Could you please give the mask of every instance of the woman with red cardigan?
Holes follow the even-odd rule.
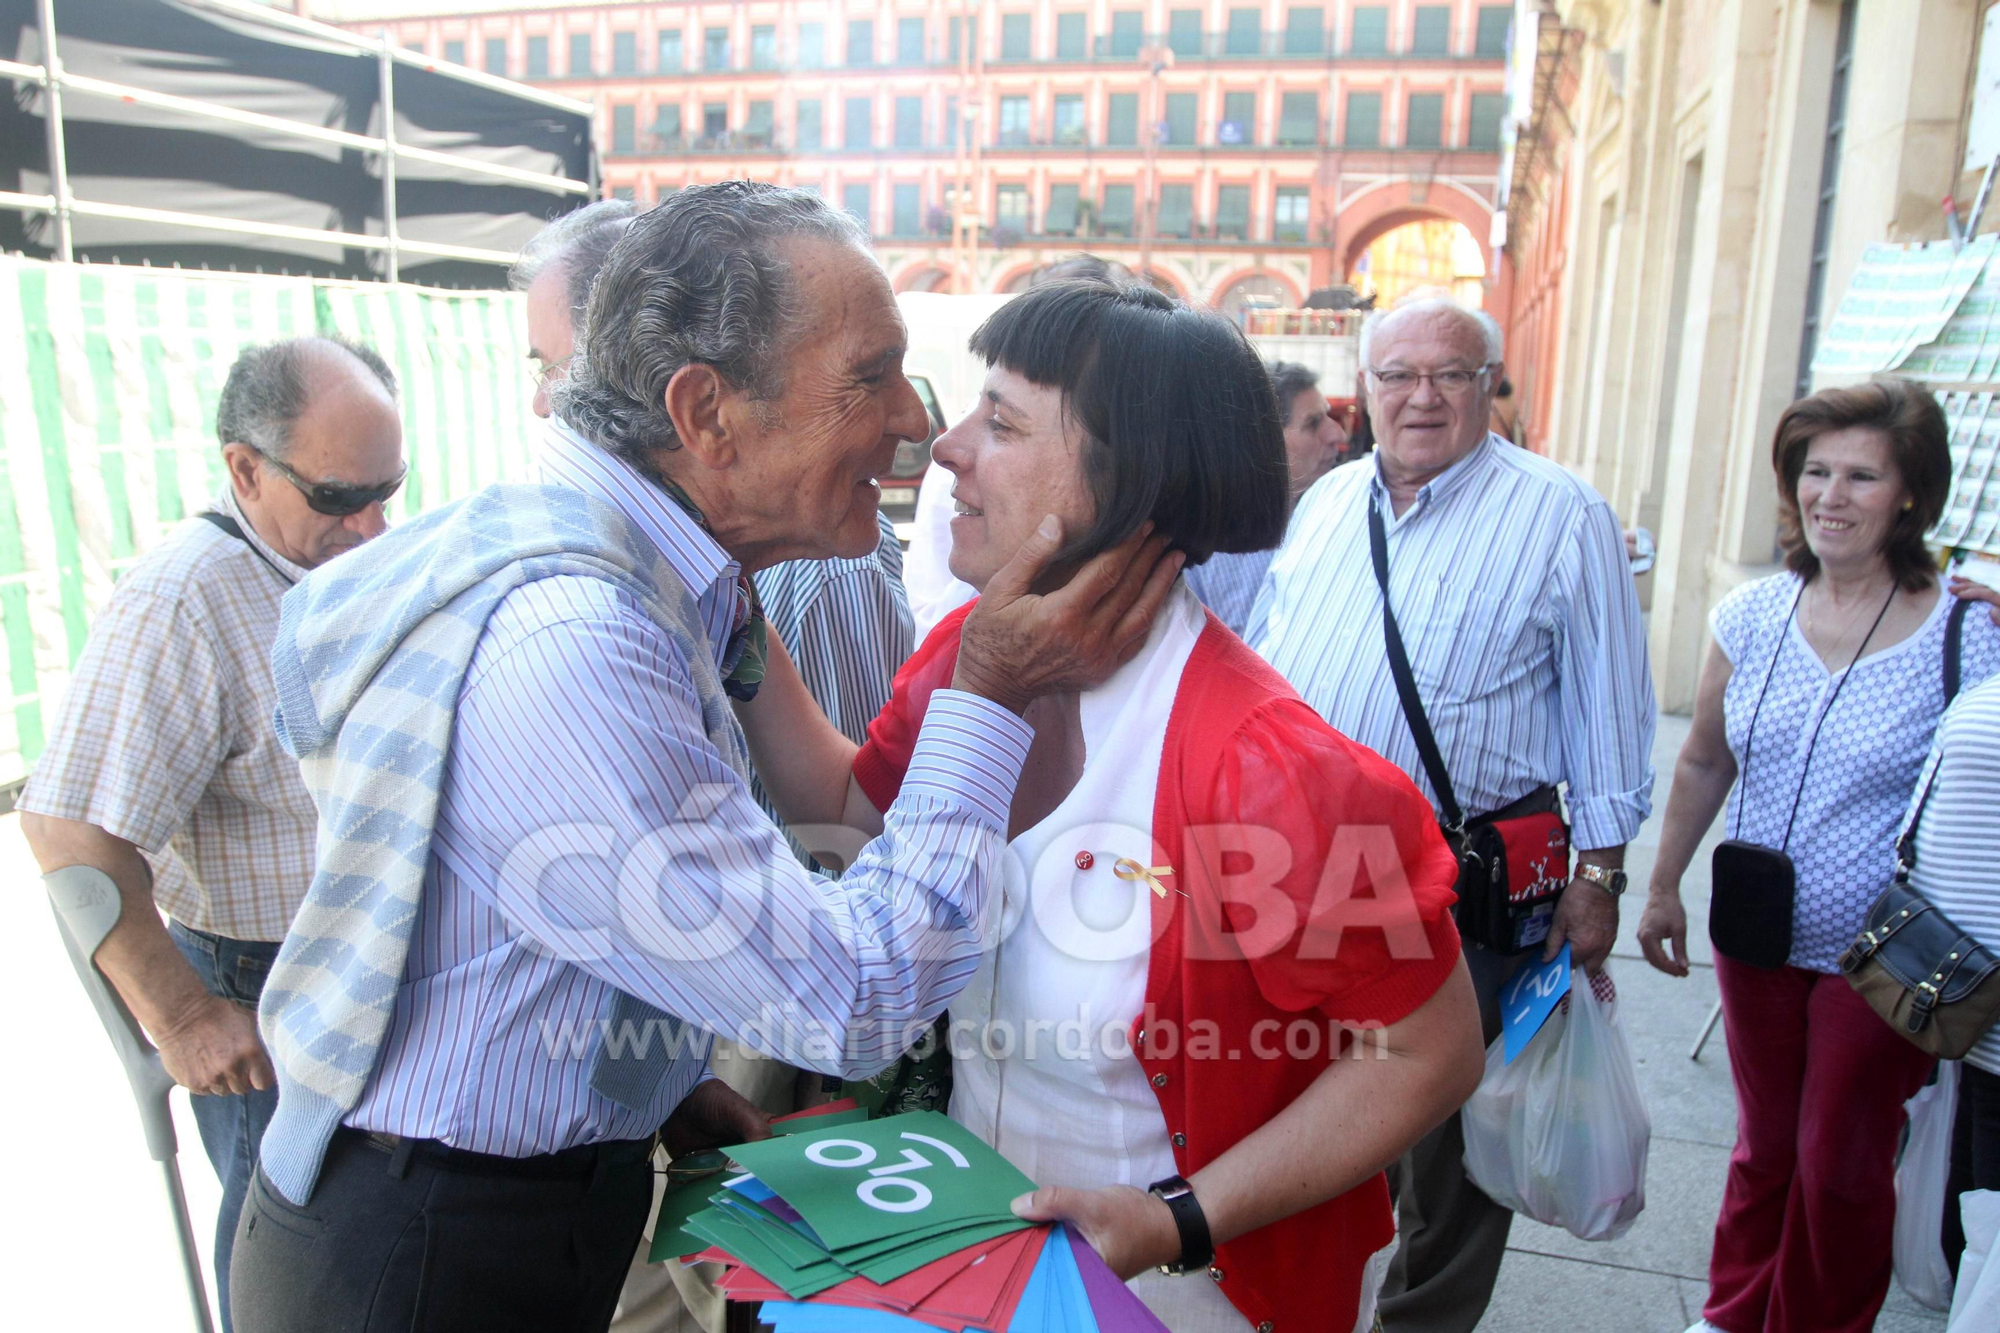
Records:
[[[1368,1329],[1395,1229],[1382,1169],[1470,1096],[1483,1068],[1478,1016],[1449,911],[1456,868],[1424,799],[1401,771],[1333,731],[1181,585],[1175,586],[1137,653],[1099,688],[1030,705],[1035,737],[1012,803],[1003,908],[992,946],[952,1010],[953,1115],[1043,1186],[1015,1204],[1023,1217],[1070,1220],[1176,1333]],[[955,474],[952,572],[982,590],[1025,547],[1080,533],[1036,574],[1035,588],[1058,586],[1083,561],[1151,529],[1196,564],[1214,552],[1261,549],[1281,537],[1287,493],[1281,430],[1263,366],[1233,325],[1140,286],[1094,281],[1045,285],[1002,307],[971,341],[991,367],[978,408],[935,443],[934,459]],[[952,683],[963,610],[939,624],[896,679],[893,696],[858,751],[818,718],[777,650],[759,699],[740,709],[765,786],[793,825],[842,823],[872,836],[899,787],[932,691]]]

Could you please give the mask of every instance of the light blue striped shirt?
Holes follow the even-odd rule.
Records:
[[[347,1124],[515,1157],[650,1134],[701,1076],[706,1043],[682,1048],[649,1107],[634,1113],[590,1089],[593,1062],[611,1016],[615,988],[798,1066],[849,1075],[868,1074],[896,1058],[972,976],[998,907],[989,874],[1003,851],[1008,807],[1032,733],[1014,714],[975,696],[940,690],[924,723],[909,780],[886,816],[886,829],[838,883],[809,873],[708,739],[686,665],[671,642],[636,604],[599,579],[544,578],[506,596],[486,626],[460,693],[423,895],[382,1056]],[[575,487],[623,509],[694,593],[718,664],[739,609],[736,563],[658,488],[557,424],[544,444],[544,481]]]
[[[1199,566],[1186,570],[1185,581],[1207,609],[1239,636],[1244,634],[1251,611],[1275,553],[1275,549],[1235,554],[1218,553]]]
[[[1384,646],[1382,608],[1368,549],[1366,506],[1373,500],[1386,518],[1391,596],[1415,678],[1461,806],[1471,816],[1509,805],[1543,784],[1567,783],[1574,845],[1585,850],[1625,845],[1650,811],[1655,704],[1643,624],[1616,516],[1602,497],[1559,465],[1492,436],[1426,486],[1398,519],[1371,454],[1325,476],[1301,499],[1251,615],[1247,639],[1339,731],[1390,758],[1436,802],[1399,702]]]
[[[859,745],[866,739],[866,729],[889,700],[894,675],[914,649],[914,621],[902,579],[903,553],[892,523],[878,512],[880,539],[876,551],[861,558],[787,561],[753,575],[769,626],[784,644],[807,689],[837,730]]]

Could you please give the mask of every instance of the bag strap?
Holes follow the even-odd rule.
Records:
[[[1968,599],[1954,599],[1954,604],[1948,614],[1943,650],[1942,679],[1945,705],[1949,707],[1959,693],[1961,682],[1961,657],[1964,620],[1972,604]]]
[[[1465,817],[1460,807],[1418,691],[1390,598],[1385,525],[1372,496],[1367,504],[1370,551],[1375,577],[1382,596],[1385,648],[1404,714],[1425,770],[1443,808],[1447,830],[1459,835],[1464,833]]]
[[[233,517],[214,511],[205,511],[196,515],[222,532],[240,542],[288,585],[295,585],[296,581],[268,557],[255,543],[251,541]]]
[[[1958,598],[1948,615],[1943,654],[1943,682],[1945,703],[1948,708],[1958,694],[1961,682],[1960,663],[1963,621],[1972,603]],[[1934,785],[1938,765],[1932,765],[1925,778],[1924,786],[1910,820],[1899,837],[1896,845],[1898,878],[1906,880],[1916,864],[1916,841],[1917,831]]]

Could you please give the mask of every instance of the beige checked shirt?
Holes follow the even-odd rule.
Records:
[[[67,691],[57,732],[35,767],[18,806],[24,810],[93,824],[140,847],[153,867],[156,902],[170,917],[189,927],[241,940],[281,941],[309,885],[315,862],[316,811],[293,759],[283,751],[271,727],[276,698],[268,661],[284,593],[304,572],[261,541],[226,489],[213,507],[235,519],[256,551],[202,520],[186,521],[124,575],[95,623]]]

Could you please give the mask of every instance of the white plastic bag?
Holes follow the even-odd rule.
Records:
[[[1894,1270],[1897,1281],[1914,1300],[1933,1310],[1945,1310],[1951,1305],[1954,1286],[1943,1251],[1941,1233],[1959,1078],[1957,1061],[1940,1061],[1936,1078],[1905,1103],[1910,1130],[1894,1180],[1896,1207],[1893,1237]]]
[[[1504,1062],[1504,1035],[1488,1048],[1484,1080],[1462,1111],[1468,1177],[1503,1206],[1587,1240],[1612,1240],[1625,1233],[1643,1209],[1650,1128],[1627,1038],[1616,1022],[1613,1003],[1596,999],[1587,983],[1573,987],[1566,1012],[1557,1011],[1511,1065]]]
[[[1947,1328],[1948,1333],[1987,1333],[2000,1326],[2000,1191],[1978,1190],[1961,1193],[1959,1200],[1966,1247],[1961,1259],[1958,1287],[1954,1296]]]

